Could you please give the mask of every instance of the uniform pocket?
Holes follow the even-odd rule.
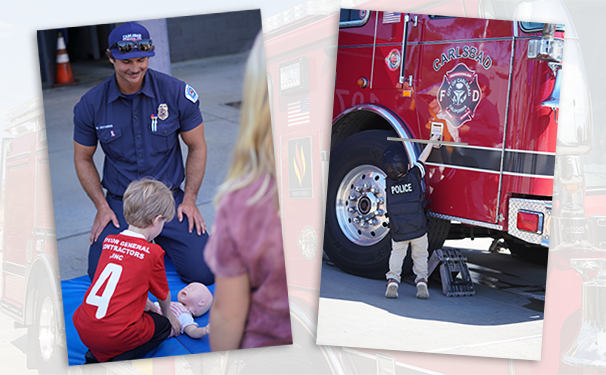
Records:
[[[114,160],[120,160],[124,158],[122,132],[120,128],[116,127],[110,127],[112,128],[98,129],[96,130],[97,136],[104,152],[108,157]]]
[[[178,141],[178,137],[179,123],[176,121],[167,122],[163,121],[158,121],[156,127],[149,127],[148,130],[151,135],[152,155],[164,153],[175,147]]]

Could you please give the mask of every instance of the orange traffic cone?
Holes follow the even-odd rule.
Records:
[[[70,64],[68,55],[66,49],[66,45],[63,37],[60,31],[58,34],[57,47],[56,72],[56,82],[52,85],[53,87],[75,85],[80,81],[74,79]]]

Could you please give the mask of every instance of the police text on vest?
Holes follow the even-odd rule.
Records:
[[[391,191],[392,195],[395,194],[409,193],[413,191],[412,184],[413,183],[406,183],[408,184],[396,185],[391,187]]]

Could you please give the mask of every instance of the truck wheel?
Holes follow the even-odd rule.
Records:
[[[383,151],[392,143],[386,138],[398,136],[393,132],[382,130],[369,130],[352,135],[334,148],[331,152],[327,191],[327,201],[324,243],[324,249],[332,262],[345,272],[369,278],[384,278],[388,268],[388,261],[391,250],[391,244],[385,202],[385,174],[380,168]],[[411,268],[405,264],[404,270]],[[410,263],[409,255],[406,260]]]
[[[430,257],[433,251],[437,249],[441,249],[448,235],[450,227],[450,221],[442,219],[435,218],[431,218],[431,223],[428,230],[429,252]]]
[[[40,374],[61,373],[58,351],[59,348],[57,344],[59,335],[59,317],[56,316],[55,301],[52,296],[48,283],[43,281],[38,284],[39,291],[37,301],[35,321],[33,326],[29,327],[27,336],[28,338],[28,345],[31,350],[28,350],[28,356],[34,355],[34,361]]]
[[[534,264],[543,265],[547,265],[549,249],[545,247],[538,245],[529,244],[520,240],[511,238],[506,240],[506,243],[512,255],[516,256],[523,260]]]

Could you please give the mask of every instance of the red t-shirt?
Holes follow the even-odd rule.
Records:
[[[169,290],[164,267],[164,250],[159,246],[148,242],[137,234],[130,231],[125,231],[118,235],[109,235],[103,242],[102,251],[93,282],[85,295],[83,304],[74,312],[73,321],[82,341],[99,361],[106,361],[118,355],[135,348],[149,341],[154,333],[154,322],[144,311],[149,291],[160,300],[166,299]]]

